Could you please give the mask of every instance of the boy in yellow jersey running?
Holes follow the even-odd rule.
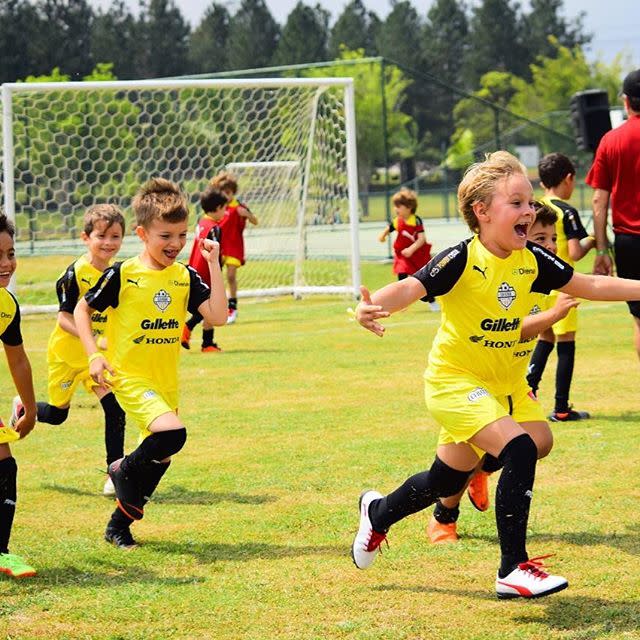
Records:
[[[557,255],[570,265],[584,257],[595,245],[595,238],[587,233],[582,224],[578,211],[567,201],[572,195],[575,185],[576,168],[567,156],[561,153],[551,153],[544,156],[537,165],[541,183],[545,190],[545,194],[541,202],[556,212],[558,216],[557,232],[558,236],[558,243]],[[527,377],[528,382],[533,391],[537,392],[548,358],[556,343],[557,357],[555,403],[554,409],[548,418],[553,422],[574,421],[589,418],[589,412],[574,410],[569,401],[574,366],[578,313],[575,307],[567,316],[542,332],[532,356]],[[558,293],[552,292],[552,303]]]
[[[21,578],[35,575],[36,571],[19,556],[9,553],[8,546],[16,507],[17,493],[16,485],[17,475],[17,463],[12,454],[9,444],[27,436],[34,427],[36,418],[36,404],[30,363],[24,349],[20,326],[20,313],[17,301],[7,288],[16,267],[14,244],[15,226],[0,211],[0,340],[3,344],[10,372],[17,390],[23,400],[24,411],[20,417],[13,421],[11,427],[3,425],[0,419],[0,572],[16,578]]]
[[[67,420],[72,399],[78,384],[82,383],[89,392],[94,392],[101,404],[104,413],[105,429],[106,466],[124,455],[125,415],[111,390],[107,386],[97,384],[91,379],[85,353],[76,329],[73,314],[77,302],[98,280],[121,248],[125,227],[125,218],[117,206],[109,204],[98,204],[90,207],[84,214],[82,237],[88,252],[70,264],[56,282],[56,290],[59,302],[57,322],[48,342],[47,356],[48,370],[48,402],[37,402],[37,418],[39,422],[59,425]],[[106,314],[95,312],[91,318],[92,330],[101,348],[108,348],[106,334],[108,319]],[[103,490],[104,495],[114,495],[114,487],[108,475]]]
[[[540,293],[532,294],[531,308],[528,316],[524,319],[518,347],[514,354],[514,366],[518,368],[518,375],[524,378],[531,353],[534,347],[534,341],[540,332],[547,329],[567,315],[580,302],[571,296],[561,293],[555,298],[555,304],[549,309],[551,296]],[[456,542],[459,538],[457,531],[457,522],[459,515],[459,506],[464,490],[452,497],[439,499],[436,503],[433,514],[427,527],[427,534],[431,542],[435,544]],[[558,217],[555,211],[538,201],[535,210],[535,221],[528,230],[528,239],[555,254],[557,250],[556,224]],[[485,455],[471,479],[467,491],[471,502],[478,511],[486,511],[489,507],[488,475],[501,467],[493,456]],[[527,424],[533,429],[530,434],[536,445],[539,460],[545,457],[550,453],[553,444],[553,436],[546,421]]]
[[[463,488],[485,452],[495,457],[503,469],[497,484],[495,510],[501,556],[494,587],[498,598],[542,597],[568,587],[567,579],[545,572],[541,557],[529,558],[526,547],[527,527],[538,453],[531,432],[546,422],[541,408],[512,361],[519,346],[522,322],[531,309],[532,293],[547,293],[556,288],[577,298],[604,300],[640,300],[640,282],[574,273],[573,269],[547,250],[527,241],[527,233],[534,220],[533,191],[524,166],[508,152],[500,151],[469,167],[458,188],[458,207],[475,236],[443,251],[409,278],[388,285],[371,295],[366,287],[361,287],[362,299],[355,310],[359,324],[379,336],[384,336],[384,326],[378,321],[400,311],[429,293],[440,298],[443,319],[432,345],[425,377],[425,397],[429,411],[441,427],[435,461],[429,470],[414,475],[386,496],[374,490],[364,491],[359,500],[360,525],[351,549],[353,561],[360,570],[371,566],[392,524],[435,503],[438,498],[456,495]]]
[[[218,326],[224,325],[227,317],[227,302],[218,257],[219,243],[206,239],[201,242],[201,252],[210,265],[211,290],[194,270],[176,261],[186,242],[188,219],[188,200],[176,183],[157,177],[143,185],[134,198],[132,204],[137,223],[136,232],[144,246],[140,254],[107,269],[99,281],[78,304],[74,314],[80,339],[88,355],[91,376],[95,382],[112,386],[120,405],[141,429],[141,442],[133,452],[109,466],[109,474],[115,486],[117,506],[106,528],[105,539],[121,548],[133,548],[136,544],[129,525],[143,517],[145,505],[169,466],[171,457],[183,448],[187,432],[178,414],[178,367],[181,330],[188,312],[201,314],[206,322]],[[109,361],[98,348],[91,327],[91,316],[95,311],[103,312],[109,308],[111,347]]]

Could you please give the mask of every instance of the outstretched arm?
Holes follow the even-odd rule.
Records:
[[[526,316],[523,320],[521,331],[521,340],[526,340],[536,336],[552,326],[557,322],[567,316],[571,308],[577,307],[581,302],[573,297],[564,293],[560,293],[556,302],[553,307],[535,315]]]
[[[93,311],[84,298],[81,298],[75,308],[74,313],[74,317],[76,329],[81,342],[89,358],[89,371],[92,378],[95,382],[103,386],[110,386],[109,381],[105,377],[106,370],[113,375],[114,371],[102,353],[100,352],[93,334],[91,323],[91,315]]]
[[[570,281],[559,290],[575,297],[592,300],[607,301],[617,301],[640,300],[640,281],[620,278],[611,278],[600,275],[590,275],[574,272]]]
[[[386,329],[377,321],[392,314],[403,309],[426,295],[426,290],[420,281],[412,276],[403,280],[391,283],[371,295],[368,289],[364,286],[360,287],[362,298],[355,311],[358,322],[365,328],[381,337]]]
[[[240,205],[238,212],[239,215],[246,218],[251,224],[256,225],[258,224],[258,220],[256,216],[244,205]]]

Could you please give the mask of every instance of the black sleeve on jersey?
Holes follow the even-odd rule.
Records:
[[[538,274],[536,279],[532,285],[531,291],[545,294],[549,294],[551,290],[559,289],[566,285],[571,279],[574,271],[572,267],[563,261],[554,254],[548,251],[539,245],[528,241],[527,244],[527,249],[531,251],[536,259],[538,267]]]
[[[202,279],[196,270],[190,266],[186,266],[190,277],[190,284],[188,304],[188,309],[189,313],[193,314],[198,311],[199,306],[209,298],[210,294],[210,290],[207,284]]]
[[[393,222],[392,220],[389,224],[388,228],[388,232],[391,233],[395,232],[396,230]]]
[[[221,244],[222,233],[222,229],[218,226],[212,227],[207,235],[207,239],[214,240]],[[219,254],[219,264],[222,269],[223,266],[223,257],[221,251]]]
[[[121,275],[120,271],[121,263],[119,262],[106,269],[98,281],[85,295],[85,299],[91,308],[101,312],[105,311],[109,307],[117,308],[119,302],[119,295],[120,291]]]
[[[562,210],[563,214],[563,218],[562,222],[564,231],[567,239],[576,239],[580,240],[589,236],[581,221],[578,210],[566,202],[561,200],[553,200],[550,202]]]
[[[20,309],[16,298],[9,292],[15,303],[16,309],[14,317],[0,337],[0,340],[5,344],[11,346],[19,346],[24,342],[21,334],[20,321],[21,323]]]
[[[56,291],[59,302],[59,311],[67,312],[72,314],[78,301],[80,294],[75,271],[75,261],[67,269],[64,274],[60,277],[56,283]]]
[[[466,266],[468,253],[467,246],[471,239],[468,239],[439,253],[433,258],[422,268],[413,274],[423,285],[430,296],[440,296],[449,292],[460,278]]]

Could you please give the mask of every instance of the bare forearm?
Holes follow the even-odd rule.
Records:
[[[418,279],[413,277],[409,277],[404,280],[392,283],[375,292],[371,298],[372,304],[381,306],[386,311],[390,313],[394,313],[407,307],[425,295],[426,291],[424,287]]]
[[[22,348],[21,353],[17,352],[12,356],[7,353],[12,377],[15,387],[27,414],[35,415],[36,411],[36,402],[32,376],[32,371],[29,359]]]
[[[521,340],[527,340],[536,336],[550,327],[558,321],[559,315],[555,307],[534,315],[530,315],[524,318],[521,330]]]
[[[63,330],[68,333],[78,338],[78,333],[75,324],[74,320],[74,316],[70,313],[62,311],[58,313],[58,323]]]
[[[617,301],[640,300],[640,281],[620,278],[612,278],[607,276],[597,275],[588,275],[575,272],[569,283],[560,290],[575,297],[592,300],[605,301]]]
[[[606,231],[608,212],[609,196],[609,192],[601,189],[595,189],[592,200],[592,205],[593,211],[595,243],[597,250],[606,250],[608,246]]]
[[[217,261],[209,265],[210,272],[211,288],[210,297],[201,307],[200,313],[202,314],[205,321],[215,326],[221,326],[227,323],[227,300],[222,272]]]
[[[91,309],[83,298],[79,302],[74,311],[74,317],[75,327],[79,338],[88,356],[98,351],[91,325]]]

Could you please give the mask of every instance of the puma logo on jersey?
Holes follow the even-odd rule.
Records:
[[[85,278],[81,278],[81,282],[87,283],[90,287],[92,285],[91,281],[89,279]]]
[[[473,266],[472,270],[477,271],[482,275],[485,280],[486,280],[486,273],[485,273],[488,267],[484,267],[486,268],[484,270],[479,267],[480,266],[474,265]]]
[[[137,287],[141,286],[139,284],[140,277],[136,280],[129,278],[127,278],[127,282],[130,283],[134,284]]]

